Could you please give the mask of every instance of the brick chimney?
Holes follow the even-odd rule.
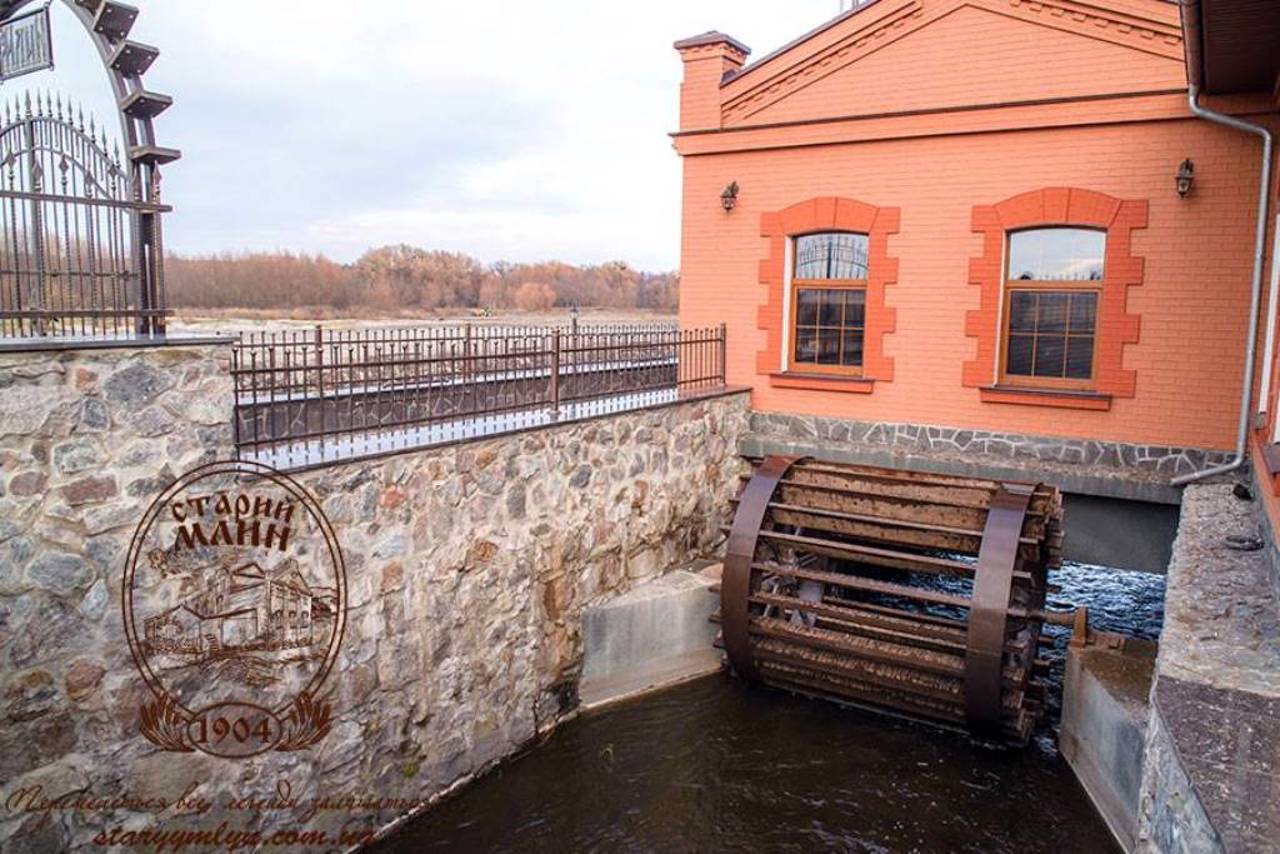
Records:
[[[726,75],[741,68],[750,52],[749,48],[723,33],[713,31],[676,42],[674,46],[681,56],[684,66],[684,78],[681,86],[680,131],[720,128],[720,101],[719,88]]]

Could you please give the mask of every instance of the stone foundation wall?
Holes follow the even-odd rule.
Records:
[[[231,387],[225,346],[0,355],[0,850],[58,851],[89,846],[96,835],[114,828],[347,829],[375,828],[517,749],[574,710],[582,662],[582,612],[676,566],[718,550],[721,522],[743,466],[734,451],[748,423],[747,396],[738,394],[306,472],[296,478],[319,499],[342,544],[349,587],[347,630],[330,684],[335,721],[320,749],[237,760],[160,752],[139,734],[138,708],[148,694],[128,655],[119,603],[125,551],[145,507],[164,486],[199,463],[232,457]],[[359,803],[307,815],[316,798],[378,795],[397,804]],[[284,805],[236,809],[231,798],[276,796],[287,791]],[[69,808],[75,798],[98,798],[93,807]],[[61,806],[40,810],[40,801],[59,798]]]
[[[847,420],[781,413],[752,412],[749,438],[742,448],[745,453],[780,452],[818,452],[830,458],[876,465],[897,465],[962,474],[996,477],[1035,477],[1056,480],[1066,491],[1177,504],[1178,493],[1166,485],[1174,477],[1224,462],[1232,456],[1228,451],[1131,444],[968,429],[945,426]]]

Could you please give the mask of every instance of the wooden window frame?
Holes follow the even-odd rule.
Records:
[[[1056,293],[1070,292],[1095,294],[1100,305],[1103,290],[1092,282],[1080,282],[1081,287],[1055,287],[1063,282],[1044,282],[1024,280],[1015,280],[1007,283],[1003,307],[1003,318],[1000,342],[999,384],[1022,388],[1052,390],[1090,391],[1096,386],[1099,343],[1097,316],[1098,311],[1096,303],[1091,357],[1091,374],[1089,378],[1046,377],[1033,375],[1011,374],[1007,372],[1008,347],[1011,334],[1011,318],[1012,298],[1014,291],[1027,292]]]
[[[1005,236],[1004,263],[997,378],[1000,385],[1034,390],[1057,391],[1094,391],[1097,385],[1100,332],[1100,318],[1106,272],[1107,247],[1111,239],[1107,229],[1068,223],[1056,223],[1009,230]],[[1092,338],[1093,342],[1089,378],[1050,377],[1008,373],[1007,368],[1012,316],[1012,299],[1015,291],[1048,293],[1075,292],[1092,292],[1096,297]],[[1083,280],[1079,279],[1043,280],[1035,279],[1010,279],[1008,267],[1012,253],[1012,240],[1017,234],[1054,229],[1068,229],[1101,233],[1104,237],[1102,258],[1103,274],[1100,279]]]
[[[874,206],[856,200],[837,197],[816,197],[761,215],[760,234],[767,242],[767,254],[759,263],[759,279],[765,298],[757,311],[757,327],[765,332],[763,348],[756,352],[756,372],[775,387],[836,392],[871,393],[876,383],[893,381],[894,359],[885,353],[884,339],[896,330],[896,309],[887,303],[886,291],[898,281],[898,259],[889,252],[890,237],[899,231],[900,209]],[[865,234],[868,239],[868,273],[864,285],[866,289],[862,370],[858,373],[813,371],[810,364],[796,364],[794,360],[794,312],[794,251],[796,238],[827,232]],[[822,286],[837,280],[820,280]]]
[[[825,229],[791,236],[791,267],[789,279],[789,350],[786,360],[787,369],[795,373],[861,378],[864,374],[866,362],[867,330],[866,308],[868,284],[871,277],[871,259],[868,251],[867,277],[859,279],[801,279],[795,277],[795,270],[799,266],[798,247],[800,238],[824,234],[850,234],[866,238],[869,247],[870,235],[865,232],[836,229]],[[800,289],[822,290],[859,291],[863,292],[863,321],[860,328],[863,334],[863,352],[861,365],[826,365],[797,361],[796,354],[799,336],[798,296]],[[841,332],[846,327],[842,323]]]
[[[977,390],[984,402],[1091,409],[1108,409],[1112,398],[1136,396],[1137,372],[1124,366],[1125,349],[1140,339],[1140,317],[1128,311],[1127,291],[1144,284],[1145,260],[1133,252],[1134,232],[1147,227],[1147,200],[1119,199],[1090,189],[1051,187],[1023,193],[993,205],[976,205],[972,212],[972,230],[982,236],[981,252],[970,259],[969,282],[980,290],[979,305],[965,314],[965,334],[976,342],[974,357],[962,364],[961,384]],[[1041,288],[1045,290],[1093,290],[1098,292],[1092,382],[1083,389],[1071,387],[1082,381],[1007,375],[1009,291]],[[1009,234],[1020,231],[1064,227],[1106,232],[1102,280],[1043,282],[1008,278]]]

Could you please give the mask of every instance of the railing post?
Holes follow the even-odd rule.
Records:
[[[723,322],[719,326],[719,350],[718,359],[719,381],[721,386],[727,385],[726,375],[727,339],[727,324]]]
[[[472,355],[473,353],[472,326],[470,322],[465,322],[464,328],[463,369],[463,381],[466,386],[471,386],[474,381],[475,371],[473,370]]]
[[[559,383],[561,348],[561,331],[557,328],[552,331],[550,378],[549,390],[552,420],[558,420],[560,407],[560,392]]]
[[[241,367],[241,348],[244,333],[242,332],[239,337],[237,343],[232,346],[231,357],[231,371],[234,399],[232,412],[233,442],[237,458],[241,458],[241,384],[242,380]]]
[[[318,395],[323,399],[324,393],[323,368],[323,342],[322,325],[316,324],[314,332],[314,339],[316,354],[317,382]]]

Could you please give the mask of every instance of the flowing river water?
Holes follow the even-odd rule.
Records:
[[[499,767],[439,804],[375,848],[382,852],[452,851],[463,852],[817,852],[1110,852],[1120,850],[1058,752],[1052,724],[1024,751],[993,750],[956,734],[750,685],[720,673],[568,722],[537,748]],[[1161,625],[1164,577],[1068,564],[1051,579],[1063,589],[1054,599],[1088,607],[1094,627],[1155,639]],[[1060,687],[1067,633],[1060,629],[1052,678]]]

